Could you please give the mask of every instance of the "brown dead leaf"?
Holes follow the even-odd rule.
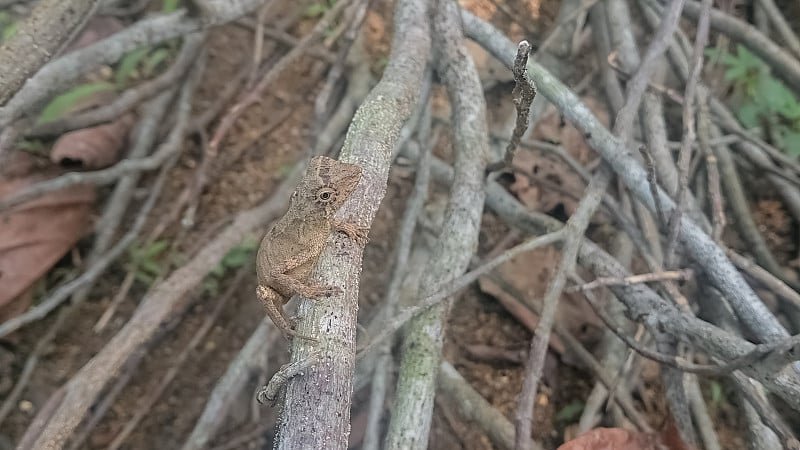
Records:
[[[126,145],[128,135],[135,121],[133,114],[127,114],[110,123],[88,128],[76,130],[63,135],[54,143],[51,153],[51,160],[56,164],[73,167],[77,165],[85,169],[99,169],[107,167],[119,161],[123,150]]]
[[[125,25],[118,19],[112,16],[93,16],[86,24],[83,30],[73,42],[65,49],[65,53],[86,47],[98,41],[106,38],[124,29]]]
[[[499,83],[505,83],[513,80],[513,72],[495,58],[487,51],[483,47],[472,41],[468,40],[464,42],[467,50],[470,54],[477,70],[483,87],[486,90]]]
[[[534,179],[518,174],[510,188],[526,206],[539,211],[550,211],[560,204],[564,206],[567,215],[573,214],[586,186],[583,180],[569,166],[556,156],[542,151],[517,151],[513,166]],[[560,145],[579,163],[585,164],[592,160],[596,154],[588,145],[582,133],[572,125],[563,122],[556,109],[550,106],[544,118],[538,122],[533,132],[533,136],[538,139]],[[604,125],[608,125],[608,113],[600,102],[591,97],[586,97],[581,99]]]
[[[469,11],[479,17],[485,20],[490,20],[497,11],[497,7],[494,3],[481,0],[460,0],[459,3],[461,7]]]
[[[52,267],[87,232],[90,222],[91,209],[95,199],[94,186],[76,185],[41,197],[0,213],[0,251],[0,323],[19,311],[15,299],[22,298],[26,290]],[[59,171],[52,167],[47,170],[28,173],[25,177],[3,175],[0,179],[0,199],[22,188],[55,176]],[[35,164],[19,160],[16,164],[9,164],[16,168],[15,174],[19,175],[20,167],[34,168]],[[34,159],[27,154],[16,152],[14,159]]]
[[[621,428],[595,428],[570,441],[563,444],[556,450],[663,450],[666,448],[661,446],[656,438],[646,434]]]
[[[688,444],[683,440],[672,416],[670,416],[669,419],[660,434],[660,441],[670,450],[697,450],[696,448]]]
[[[522,254],[499,267],[496,271],[512,288],[526,299],[540,301],[544,295],[561,255],[557,248],[547,247]],[[587,305],[579,296],[569,295],[562,295],[558,307],[556,318],[560,323],[565,324],[570,331],[583,342],[594,342],[598,339],[602,324]],[[483,292],[496,298],[507,308],[515,302],[515,297],[504,288],[493,281],[488,277],[480,277],[479,286]],[[564,345],[557,335],[552,335],[550,343],[551,348],[560,354],[564,355]],[[529,320],[521,319],[522,324],[532,332],[535,328],[539,318],[533,315],[525,315],[534,319]],[[521,316],[514,314],[519,320]]]

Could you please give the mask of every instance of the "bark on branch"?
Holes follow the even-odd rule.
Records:
[[[37,3],[27,18],[21,21],[16,31],[10,39],[0,47],[0,65],[3,69],[0,73],[0,106],[13,96],[28,78],[60,51],[82,27],[93,14],[101,2],[97,0],[44,0]]]
[[[699,264],[715,285],[726,297],[745,326],[762,342],[788,337],[788,333],[761,301],[727,257],[724,252],[693,220],[684,216],[679,223],[679,237],[689,256]],[[655,204],[647,178],[647,172],[620,140],[612,135],[571,91],[539,64],[529,61],[529,74],[535,82],[539,92],[555,104],[568,120],[583,132],[591,146],[598,152],[636,197],[646,205],[651,211],[655,211]],[[462,11],[467,35],[481,43],[490,53],[510,67],[515,53],[515,45],[487,23],[467,12]],[[675,202],[659,187],[660,202],[669,213],[675,208]]]
[[[46,100],[59,92],[83,75],[105,64],[113,64],[129,52],[139,48],[152,45],[212,26],[229,22],[260,6],[263,0],[242,0],[236,2],[236,6],[220,12],[215,16],[193,17],[182,10],[166,15],[160,15],[137,22],[122,31],[91,45],[58,58],[47,64],[25,81],[24,85],[0,109],[0,128],[5,127]]]
[[[327,246],[312,276],[313,283],[341,286],[344,293],[315,301],[301,300],[297,311],[301,319],[296,328],[300,333],[318,338],[321,343],[313,345],[298,339],[293,342],[292,363],[302,361],[313,352],[320,352],[319,363],[288,381],[278,432],[276,449],[304,449],[311,448],[346,449],[348,444],[350,409],[355,358],[355,346],[359,280],[363,250],[341,236],[336,236]],[[409,118],[418,98],[430,48],[428,2],[421,0],[403,0],[397,2],[391,55],[383,77],[358,110],[348,131],[340,160],[358,164],[363,168],[363,178],[353,198],[342,208],[341,215],[363,224],[371,223],[385,194],[392,153],[403,125]]]
[[[484,173],[489,157],[488,131],[486,121],[486,105],[477,71],[463,43],[463,31],[460,23],[458,6],[451,0],[439,0],[436,4],[433,24],[436,70],[445,86],[452,106],[453,132],[453,147],[455,155],[454,177],[440,235],[420,281],[419,293],[421,299],[435,293],[466,270],[477,245],[484,200]],[[403,353],[397,387],[397,400],[393,411],[385,448],[390,449],[427,449],[438,370],[440,365],[446,319],[449,312],[449,301],[445,301],[425,312],[409,323],[403,346]]]

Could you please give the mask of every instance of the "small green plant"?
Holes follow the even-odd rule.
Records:
[[[311,4],[305,8],[303,13],[304,17],[309,18],[315,18],[319,17],[323,15],[335,5],[335,0],[320,0],[315,3]]]
[[[18,22],[16,22],[9,12],[5,11],[0,11],[0,33],[1,41],[4,42],[8,41],[16,33]]]
[[[222,260],[209,274],[204,281],[203,285],[205,290],[209,295],[214,296],[219,293],[220,279],[231,269],[237,269],[251,263],[253,259],[253,254],[258,246],[258,241],[251,239],[247,239],[240,244],[234,247],[224,256]]]
[[[726,52],[719,54],[716,48],[705,51],[708,55],[719,58],[720,63],[726,68],[724,77],[733,84],[733,94],[732,99],[737,117],[746,128],[753,128],[762,126],[769,130],[775,145],[792,155],[800,155],[800,103],[794,93],[781,82],[772,76],[767,65],[742,45],[737,45],[735,54]]]
[[[555,418],[556,422],[574,422],[578,418],[579,418],[585,406],[583,402],[579,400],[574,400],[562,408],[556,413]]]
[[[66,92],[54,98],[42,111],[37,121],[40,124],[57,120],[63,117],[80,102],[98,93],[115,90],[117,86],[115,84],[107,82],[89,82],[77,86]]]
[[[15,150],[17,150],[25,152],[42,157],[48,157],[50,148],[43,140],[39,139],[28,139],[24,138],[17,141],[15,145]]]
[[[159,240],[147,245],[136,244],[131,246],[128,251],[129,257],[126,269],[134,273],[135,279],[149,286],[164,272],[164,267],[162,261],[163,252],[169,247],[169,242],[164,240]]]
[[[125,55],[121,60],[117,67],[115,75],[115,80],[117,84],[122,86],[126,85],[135,72],[138,67],[147,56],[150,50],[149,48],[140,48]]]
[[[712,380],[710,384],[710,392],[711,396],[710,400],[709,405],[712,409],[718,408],[721,403],[727,402],[723,388],[722,384],[718,381]]]
[[[169,13],[174,12],[178,8],[180,1],[181,0],[163,0],[162,7],[162,12],[165,13]]]

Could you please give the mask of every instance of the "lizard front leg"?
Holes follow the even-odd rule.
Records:
[[[335,230],[346,234],[349,238],[353,240],[360,246],[365,246],[369,240],[367,236],[370,228],[361,226],[353,222],[336,219],[334,219],[333,226]]]
[[[293,329],[291,324],[291,320],[283,309],[284,299],[278,292],[266,286],[259,285],[256,290],[257,294],[262,303],[267,314],[275,325],[287,339],[295,337],[318,342],[316,338],[302,335]]]

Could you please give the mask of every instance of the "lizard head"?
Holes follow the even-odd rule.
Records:
[[[362,170],[360,166],[343,162],[323,156],[318,156],[311,159],[303,179],[292,196],[292,204],[305,205],[310,208],[312,212],[321,213],[326,217],[332,217],[350,196],[354,191],[361,178]],[[302,197],[302,201],[299,201],[298,197]]]

